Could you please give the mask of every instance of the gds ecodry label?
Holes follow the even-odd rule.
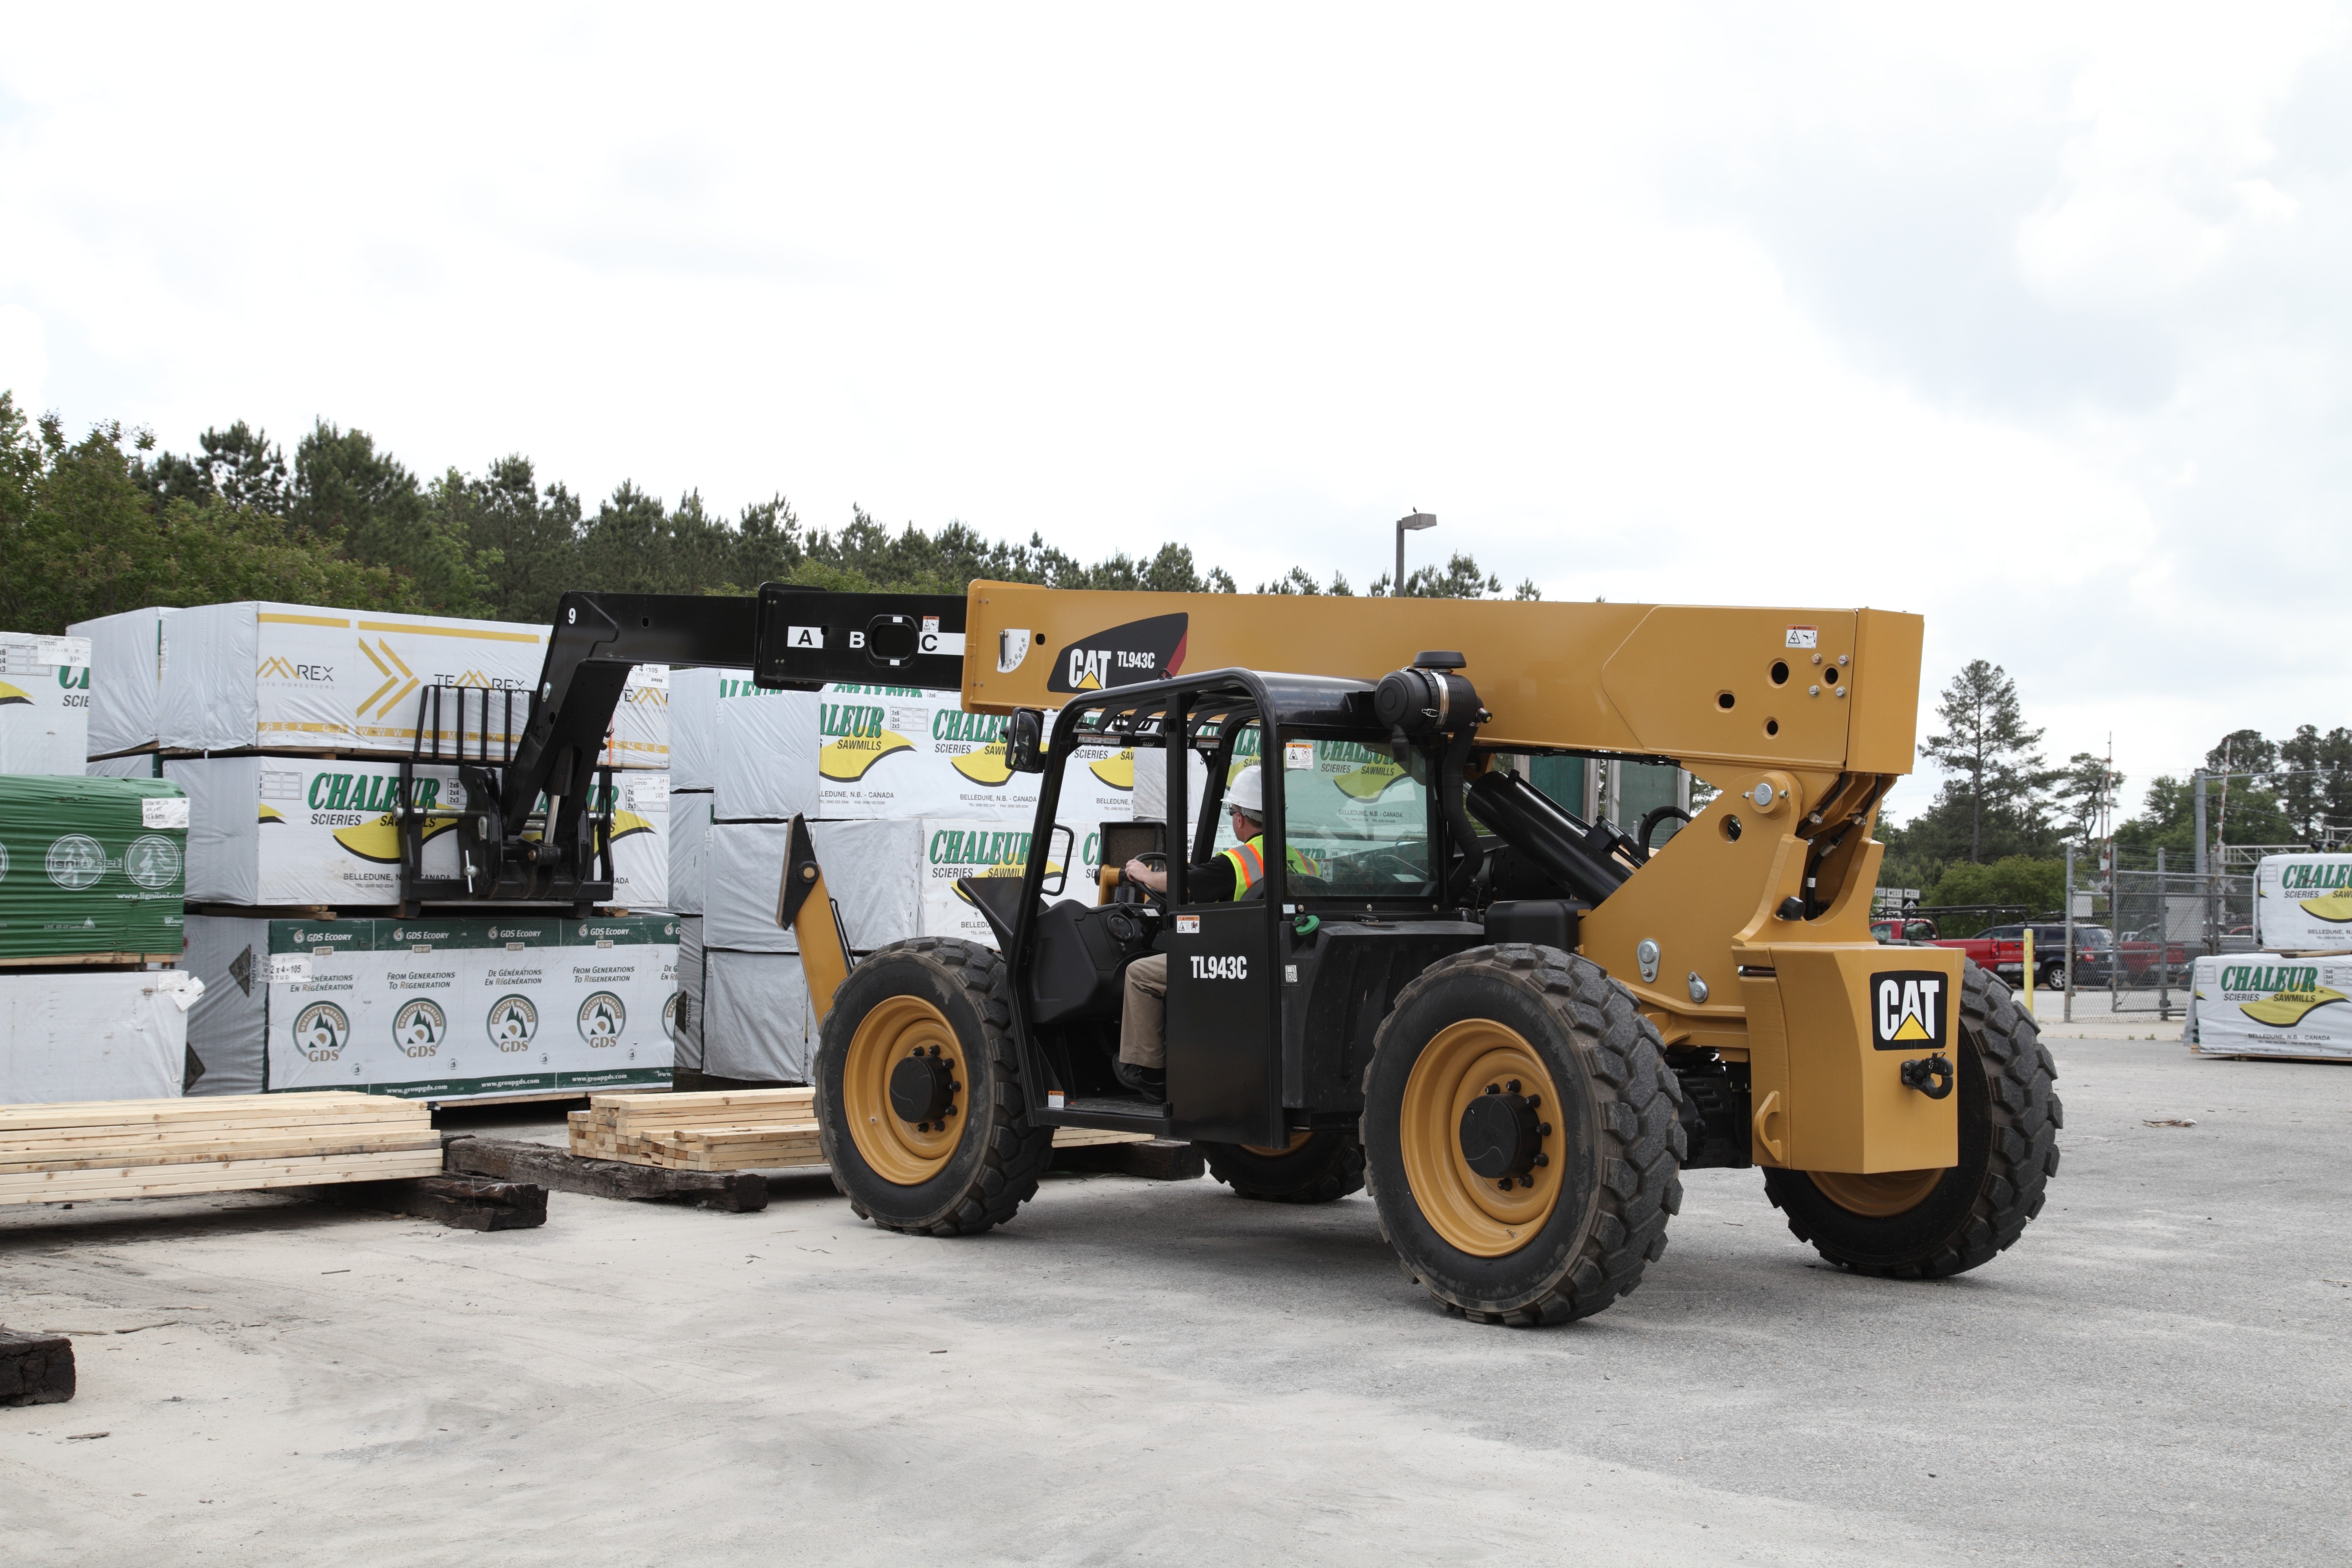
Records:
[[[271,1089],[352,1089],[411,1097],[455,1098],[667,1083],[674,1050],[662,1016],[675,983],[677,918],[629,915],[589,920],[471,916],[455,919],[269,921],[268,1086]]]

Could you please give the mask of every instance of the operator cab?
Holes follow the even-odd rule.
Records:
[[[1431,782],[1442,765],[1443,739],[1396,746],[1374,717],[1375,686],[1362,681],[1228,670],[1077,696],[1057,714],[1045,749],[1038,822],[1053,821],[1070,769],[1128,760],[1152,814],[1097,824],[1095,898],[1065,897],[1050,866],[1072,861],[1073,832],[1035,835],[1025,877],[960,882],[993,927],[1012,973],[1016,1031],[1039,1065],[1033,1111],[1050,1123],[1142,1129],[1167,1135],[1278,1146],[1308,1126],[1352,1124],[1372,1036],[1398,989],[1434,961],[1486,939],[1446,888],[1463,856]],[[1128,965],[1153,951],[1169,954],[1167,1102],[1148,1104],[1114,1078]],[[1261,768],[1263,876],[1240,898],[1210,901],[1189,885],[1188,868],[1235,846],[1224,801],[1230,784],[1252,765]],[[1165,895],[1128,881],[1122,868],[1137,856],[1167,869]]]

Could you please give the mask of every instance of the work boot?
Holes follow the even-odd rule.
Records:
[[[1118,1061],[1115,1065],[1115,1072],[1118,1079],[1122,1085],[1148,1100],[1157,1103],[1165,1101],[1165,1069]]]

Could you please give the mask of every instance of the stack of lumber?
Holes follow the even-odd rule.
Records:
[[[713,1172],[785,1168],[823,1163],[812,1088],[688,1093],[615,1093],[593,1095],[589,1110],[572,1112],[568,1119],[571,1152],[577,1156],[683,1171]],[[1066,1128],[1055,1131],[1056,1148],[1148,1141],[1145,1134]]]
[[[1117,1144],[1151,1142],[1151,1134],[1070,1127],[1056,1128],[1053,1142],[1055,1149],[1095,1147]]]
[[[568,1119],[571,1152],[578,1156],[677,1170],[709,1172],[822,1164],[812,1089],[690,1092],[614,1093],[592,1095],[589,1110],[572,1112]]]
[[[181,1194],[438,1175],[442,1169],[441,1144],[426,1104],[348,1091],[0,1106],[0,1205]]]

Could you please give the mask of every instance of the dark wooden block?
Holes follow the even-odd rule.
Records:
[[[1205,1162],[1198,1150],[1189,1142],[1153,1140],[1148,1142],[1089,1145],[1055,1150],[1052,1163],[1055,1169],[1125,1174],[1150,1180],[1181,1181],[1198,1179],[1205,1174]]]
[[[19,1406],[68,1402],[76,1392],[76,1368],[71,1342],[63,1335],[36,1333],[0,1328],[0,1406]]]
[[[321,1185],[311,1190],[310,1195],[321,1201],[434,1220],[449,1226],[486,1232],[536,1227],[546,1223],[547,1190],[535,1184],[446,1175],[377,1182]]]
[[[764,1208],[770,1200],[765,1178],[756,1172],[703,1173],[673,1171],[624,1163],[582,1158],[554,1146],[530,1142],[459,1135],[445,1139],[445,1168],[449,1172],[532,1183],[546,1188],[614,1199],[683,1202],[728,1212],[748,1212]]]

